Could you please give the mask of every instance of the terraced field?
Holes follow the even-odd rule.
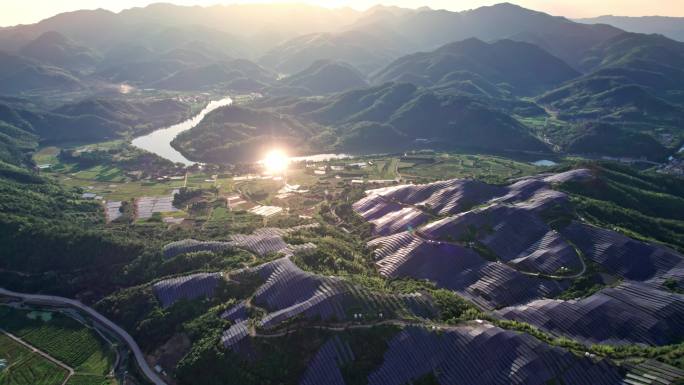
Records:
[[[60,313],[52,312],[35,312],[0,306],[0,316],[3,320],[2,328],[31,345],[41,350],[72,368],[79,374],[85,374],[105,380],[104,376],[109,375],[116,356],[108,344],[97,333],[71,318]]]
[[[68,372],[46,358],[32,352],[26,347],[4,335],[0,333],[0,360],[4,360],[6,367],[0,370],[0,385],[52,385],[61,384],[67,378]]]

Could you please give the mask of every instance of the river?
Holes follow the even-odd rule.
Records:
[[[212,101],[199,113],[195,116],[183,122],[164,128],[155,131],[147,135],[133,139],[132,145],[139,148],[156,154],[175,163],[181,163],[188,167],[196,163],[186,158],[171,146],[171,141],[181,133],[190,129],[198,125],[207,114],[218,108],[232,104],[232,99],[228,97],[220,100]]]

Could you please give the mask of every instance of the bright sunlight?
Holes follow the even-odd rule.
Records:
[[[263,161],[263,164],[266,171],[271,174],[276,174],[284,172],[288,168],[289,158],[283,150],[278,149],[274,149],[269,151]]]

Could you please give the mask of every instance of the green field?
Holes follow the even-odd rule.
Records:
[[[34,312],[3,306],[0,310],[0,316],[3,320],[2,328],[71,367],[78,373],[98,375],[103,376],[109,373],[115,358],[111,347],[95,332],[75,320],[60,313],[52,312],[49,317],[39,316]]]
[[[117,384],[116,380],[108,378],[101,376],[86,374],[76,374],[70,378],[66,385],[113,385]]]
[[[493,156],[452,154],[437,154],[433,156],[409,157],[401,160],[399,171],[404,178],[410,179],[415,178],[426,181],[456,178],[478,179],[489,183],[504,183],[512,178],[517,178],[537,173],[543,170],[531,164]]]
[[[3,334],[0,334],[0,360],[5,360],[6,366],[4,370],[0,370],[0,385],[50,385],[61,384],[68,374],[66,370],[58,366],[40,355],[33,353],[27,348]]]

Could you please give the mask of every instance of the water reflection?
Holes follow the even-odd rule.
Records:
[[[187,166],[197,163],[189,160],[171,146],[171,141],[181,133],[197,126],[208,113],[218,108],[232,104],[232,98],[225,98],[217,101],[212,101],[198,114],[192,118],[178,124],[165,128],[157,130],[147,135],[136,138],[132,141],[132,145],[142,149],[156,154],[175,163],[181,163]]]

